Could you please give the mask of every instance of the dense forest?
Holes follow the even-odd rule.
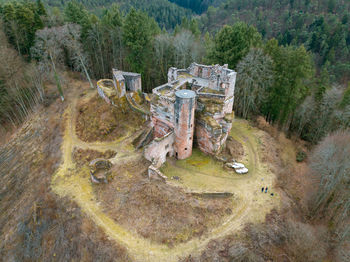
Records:
[[[209,6],[218,6],[222,3],[226,1],[224,0],[168,0],[171,2],[176,3],[176,4],[185,8],[190,9],[194,12],[198,14],[200,14],[204,12],[208,9]]]
[[[262,35],[264,39],[276,38],[281,45],[299,45],[303,44],[307,50],[311,51],[318,69],[323,68],[330,73],[331,80],[337,80],[343,83],[350,80],[350,2],[346,0],[284,0],[274,1],[268,0],[258,1],[228,0],[219,7],[215,8],[211,7],[200,19],[200,24],[201,30],[217,31],[225,24],[233,24],[239,21],[243,21],[251,25],[254,25]]]
[[[99,16],[103,15],[104,10],[110,8],[113,4],[117,4],[121,12],[125,13],[129,12],[132,7],[146,12],[149,16],[153,17],[161,28],[165,28],[169,30],[173,29],[176,25],[181,23],[182,18],[186,17],[190,18],[193,13],[190,9],[186,9],[167,0],[113,0],[80,0],[76,2],[80,4],[88,10]],[[62,10],[69,1],[65,0],[61,1],[55,0],[45,0],[44,3],[51,7],[59,8]]]
[[[310,173],[319,183],[319,189],[310,199],[310,209],[307,217],[311,219],[321,219],[330,224],[329,229],[333,236],[331,249],[349,240],[350,227],[345,223],[349,217],[350,202],[348,194],[349,176],[350,81],[350,2],[345,0],[285,0],[169,1],[164,0],[144,1],[99,1],[4,1],[0,6],[0,60],[0,117],[1,129],[20,125],[38,104],[48,102],[44,84],[51,83],[57,87],[57,95],[64,101],[66,85],[64,72],[71,71],[79,72],[94,88],[94,81],[101,78],[110,78],[112,68],[141,73],[144,92],[151,92],[152,88],[166,81],[168,67],[186,68],[192,62],[215,64],[226,64],[237,71],[234,111],[236,115],[254,121],[261,115],[272,125],[288,135],[304,139],[311,148],[315,148],[310,158]],[[347,261],[348,254],[341,261]],[[300,161],[305,157],[301,154]]]

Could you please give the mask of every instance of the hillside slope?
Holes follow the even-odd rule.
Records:
[[[58,198],[52,191],[50,187],[52,176],[62,161],[60,147],[62,140],[63,123],[65,106],[70,102],[69,92],[67,89],[67,100],[63,105],[58,97],[49,107],[40,107],[14,135],[7,144],[0,146],[0,175],[2,182],[0,189],[0,261],[129,261],[125,249],[107,239],[101,229],[92,223],[80,210],[74,202],[66,198]],[[79,83],[70,83],[71,87],[78,88]],[[84,84],[88,89],[88,84]]]

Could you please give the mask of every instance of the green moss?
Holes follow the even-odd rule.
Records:
[[[214,89],[211,89],[207,87],[205,89],[204,87],[201,91],[201,93],[205,93],[218,94],[225,94],[223,93],[225,92]]]
[[[168,161],[161,167],[161,171],[168,177],[170,178],[173,176],[179,176],[180,178],[186,176],[190,176],[192,172],[198,173],[202,173],[208,175],[212,175],[214,174],[218,176],[227,177],[231,177],[230,173],[226,169],[225,171],[221,162],[217,161],[211,156],[204,153],[198,149],[194,148],[190,157],[186,159],[182,160],[177,160],[175,165]],[[199,180],[198,183],[202,183]]]
[[[158,95],[154,94],[152,94],[151,101],[152,104],[157,104],[158,103],[160,98],[159,97]]]
[[[234,117],[234,111],[231,112],[233,113],[225,114],[224,119],[226,122],[230,122],[231,123],[233,121]]]
[[[221,129],[221,127],[217,121],[211,116],[202,114],[203,115],[198,115],[198,119],[201,121],[205,122],[206,124],[207,125],[213,129],[213,130],[216,129]]]
[[[198,101],[204,104],[212,104],[223,105],[224,103],[224,101],[220,99],[216,98],[202,98],[204,97],[200,98],[199,97]]]

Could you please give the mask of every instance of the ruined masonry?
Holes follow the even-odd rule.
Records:
[[[172,156],[178,159],[184,159],[191,156],[194,142],[202,152],[214,155],[220,152],[225,143],[232,126],[234,115],[232,110],[234,99],[234,90],[236,78],[236,72],[230,69],[226,65],[222,66],[218,65],[210,66],[193,63],[186,69],[170,68],[168,72],[168,83],[162,85],[153,89],[150,101],[150,125],[153,130],[153,138],[150,143],[144,146],[144,157],[152,162],[152,168],[157,168],[166,161],[166,156]],[[108,103],[112,103],[109,97],[114,96],[122,97],[131,92],[141,91],[141,74],[124,72],[113,69],[113,80],[103,79],[98,82],[98,92]]]
[[[195,140],[200,150],[208,154],[214,154],[218,153],[224,144],[231,129],[233,117],[232,109],[234,98],[234,91],[236,76],[236,72],[227,68],[227,65],[221,66],[217,65],[213,66],[209,66],[192,63],[189,68],[185,69],[170,68],[168,74],[168,83],[160,86],[153,89],[153,96],[151,102],[151,119],[154,130],[154,139],[145,149],[145,157],[152,162],[156,161],[160,164],[165,163],[167,155],[175,157],[179,159],[184,159],[190,156],[192,152],[193,141]]]
[[[97,82],[97,87],[98,93],[108,104],[113,104],[113,96],[117,96],[118,98],[123,97],[129,92],[142,92],[141,79],[141,75],[137,73],[125,72],[113,69],[113,80],[109,79],[102,79]]]

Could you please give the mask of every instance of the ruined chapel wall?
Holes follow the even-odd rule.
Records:
[[[174,156],[174,146],[173,148],[174,140],[174,134],[175,133],[171,132],[161,138],[155,139],[150,143],[150,144],[146,146],[144,151],[144,155],[146,159],[152,162],[158,163],[159,165],[163,164],[166,160],[167,154],[170,156]]]
[[[122,97],[125,96],[126,92],[126,86],[125,79],[122,74],[122,71],[121,71],[114,69],[113,70],[113,79],[114,85],[118,95],[118,97]]]
[[[230,97],[234,96],[235,85],[236,81],[236,77],[237,73],[235,72],[231,72],[227,77],[227,86],[225,90],[225,95],[227,98]]]
[[[190,74],[196,77],[208,79],[211,75],[213,72],[213,66],[204,65],[195,63],[192,63],[187,70],[189,74]]]
[[[157,127],[159,123],[163,123],[169,127],[169,128],[173,128],[174,126],[174,103],[171,101],[167,99],[162,98],[158,98],[158,100],[156,104],[151,103],[151,107],[152,123],[155,128],[156,133],[158,131]],[[163,130],[163,126],[161,126],[159,128]],[[165,134],[160,132],[160,136]]]
[[[123,74],[124,79],[125,77],[126,83],[127,91],[134,92],[142,91],[141,75],[137,74]]]
[[[97,85],[97,91],[100,97],[104,99],[108,104],[111,104],[111,102],[108,97],[104,94],[103,90],[98,86],[100,85]]]
[[[225,102],[224,113],[227,114],[231,113],[233,108],[234,100],[234,95],[236,79],[236,72],[231,72],[227,77],[228,83],[227,87],[225,90],[225,98],[226,96]]]
[[[177,75],[178,69],[174,67],[170,67],[168,71],[168,83],[170,83],[176,80],[177,80]]]

